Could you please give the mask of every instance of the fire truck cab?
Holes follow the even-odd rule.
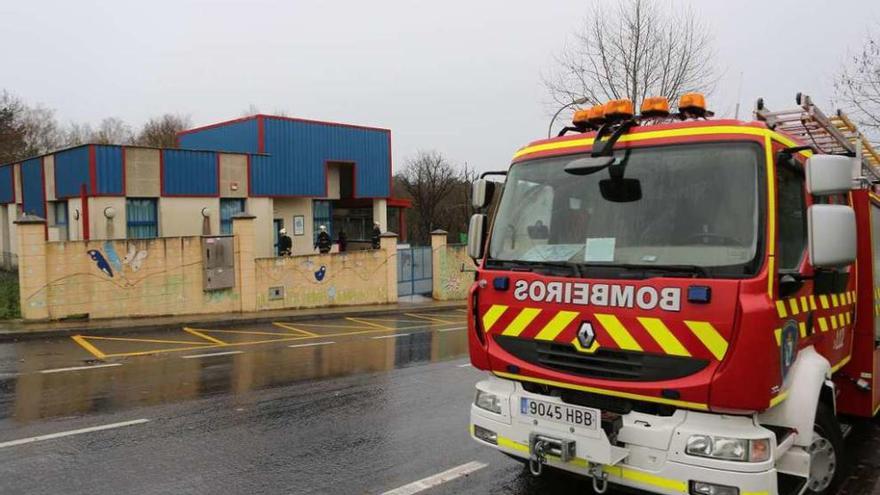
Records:
[[[482,178],[474,184],[473,206],[494,210],[471,218],[468,250],[479,265],[470,294],[468,335],[471,363],[488,374],[476,385],[469,430],[476,441],[524,461],[535,476],[548,466],[592,477],[595,491],[603,493],[611,483],[663,494],[728,495],[830,493],[844,476],[846,466],[841,415],[872,417],[880,407],[876,366],[880,363],[880,198],[873,193],[880,157],[842,112],[826,117],[807,96],[798,94],[796,109],[771,113],[759,99],[755,122],[711,119],[702,94],[683,95],[677,114],[670,114],[665,98],[647,98],[636,116],[630,100],[615,100],[575,114],[574,122],[555,138],[536,141],[517,151],[502,185]]]

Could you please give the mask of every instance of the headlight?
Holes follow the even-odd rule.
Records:
[[[760,439],[754,440],[738,439],[705,435],[693,435],[688,440],[686,448],[686,454],[695,456],[742,462],[762,462],[768,460],[770,455],[770,448],[769,439]]]
[[[477,390],[475,401],[476,406],[485,410],[498,414],[502,413],[500,401],[499,397],[493,394],[481,390]]]

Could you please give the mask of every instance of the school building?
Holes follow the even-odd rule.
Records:
[[[293,241],[295,255],[315,252],[313,247],[319,225],[325,225],[335,242],[340,232],[346,233],[349,249],[367,249],[374,220],[379,222],[382,230],[405,232],[403,209],[411,206],[408,200],[391,198],[391,133],[388,129],[266,115],[256,115],[183,131],[178,136],[178,149],[164,149],[111,145],[83,145],[0,166],[0,252],[4,266],[16,265],[15,220],[25,212],[47,219],[46,236],[49,241],[104,239],[137,239],[201,235],[231,234],[233,214],[245,211],[255,216],[255,255],[262,257],[276,256],[278,232],[283,226]]]

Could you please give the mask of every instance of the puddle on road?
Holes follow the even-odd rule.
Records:
[[[0,418],[8,418],[20,423],[52,417],[114,411],[127,408],[175,402],[222,393],[245,394],[251,391],[311,380],[385,371],[414,364],[450,360],[467,354],[467,340],[465,331],[439,332],[431,331],[414,333],[394,338],[346,340],[331,344],[292,348],[285,346],[250,350],[237,354],[188,359],[178,356],[161,359],[146,357],[125,360],[123,366],[48,374],[29,373],[14,377],[0,378]],[[224,350],[215,348],[200,351],[206,353]]]

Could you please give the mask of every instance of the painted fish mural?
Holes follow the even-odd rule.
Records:
[[[111,267],[101,252],[93,249],[86,252],[95,263],[97,268],[110,277],[113,277],[113,271]]]

